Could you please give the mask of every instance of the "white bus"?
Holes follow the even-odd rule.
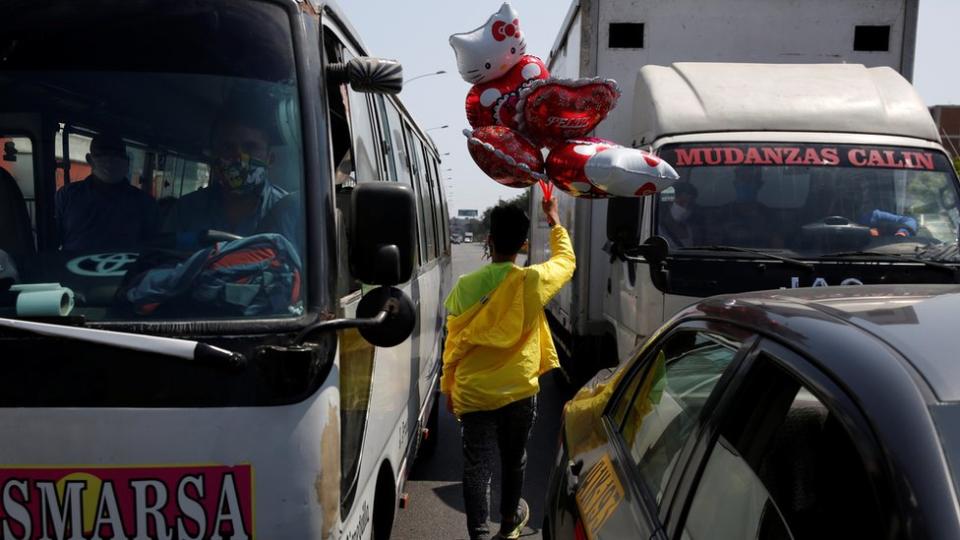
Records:
[[[412,458],[434,438],[443,317],[441,301],[451,285],[448,213],[436,148],[395,95],[402,84],[399,64],[368,57],[356,33],[332,3],[288,0],[200,0],[189,2],[74,3],[66,0],[20,4],[0,18],[0,248],[0,434],[0,538],[388,538]]]

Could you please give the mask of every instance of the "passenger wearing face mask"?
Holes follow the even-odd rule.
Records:
[[[697,188],[688,182],[680,182],[673,185],[674,193],[673,201],[661,208],[659,219],[659,234],[665,237],[673,245],[680,247],[688,247],[699,245],[702,241],[702,223],[696,207],[696,201],[698,194]]]
[[[128,178],[130,162],[125,145],[120,137],[110,134],[99,134],[92,139],[86,159],[93,173],[84,180],[67,184],[57,191],[55,198],[55,217],[59,233],[61,248],[65,251],[116,250],[123,249],[136,250],[155,236],[159,225],[159,216],[157,204],[148,194],[130,184]]]
[[[184,196],[173,206],[164,226],[164,231],[180,233],[198,233],[208,230],[216,230],[243,236],[249,236],[260,232],[262,222],[273,206],[286,196],[287,192],[271,183],[269,177],[269,169],[273,160],[269,136],[263,129],[231,116],[220,118],[214,125],[211,141],[212,150],[211,179],[208,187]]]

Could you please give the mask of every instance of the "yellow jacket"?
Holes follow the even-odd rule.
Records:
[[[515,401],[534,395],[539,391],[538,376],[560,365],[543,309],[545,305],[573,275],[576,263],[568,232],[558,224],[552,228],[550,240],[552,255],[547,262],[523,268],[513,266],[495,289],[458,315],[448,317],[441,384],[441,391],[451,397],[457,416],[471,412],[497,409]]]

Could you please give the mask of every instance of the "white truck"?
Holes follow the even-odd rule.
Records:
[[[574,2],[548,61],[553,76],[600,76],[618,79],[623,93],[618,111],[597,128],[595,135],[655,151],[677,167],[683,185],[654,198],[589,201],[560,196],[562,219],[571,231],[579,265],[574,280],[547,308],[556,339],[571,359],[566,368],[583,375],[618,362],[681,306],[712,294],[782,287],[882,282],[954,282],[951,263],[909,262],[906,254],[942,260],[957,236],[957,183],[926,107],[906,80],[912,72],[917,2],[904,0],[779,2],[748,0],[702,3],[689,0],[595,0]],[[540,220],[531,227],[531,263],[548,258],[547,224]],[[735,180],[742,176],[753,188],[737,188]],[[755,218],[753,223],[732,223],[740,215]],[[539,193],[534,192],[531,211],[540,205]],[[691,219],[677,230],[681,217]],[[893,227],[898,219],[909,226]]]

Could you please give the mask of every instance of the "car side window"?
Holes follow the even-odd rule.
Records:
[[[768,354],[761,353],[737,394],[720,429],[718,440],[710,452],[693,497],[681,537],[690,540],[706,539],[781,538],[805,539],[858,537],[871,538],[883,536],[882,519],[873,485],[858,451],[837,413]]]
[[[668,337],[654,353],[653,359],[640,376],[635,376],[611,411],[612,420],[617,423],[625,447],[629,452],[640,479],[659,504],[685,441],[694,433],[702,409],[724,372],[731,364],[741,344],[718,334],[689,330],[678,332]]]

